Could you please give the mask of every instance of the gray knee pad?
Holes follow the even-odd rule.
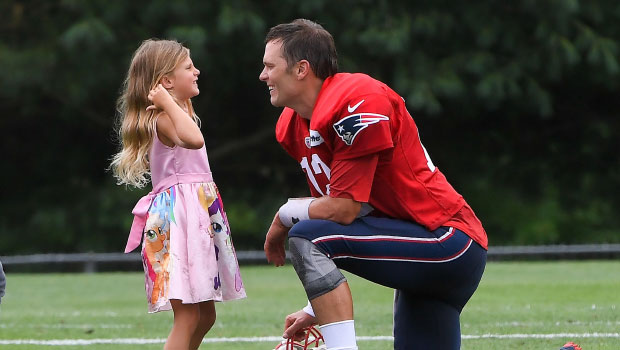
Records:
[[[289,237],[289,250],[291,254],[291,259],[296,272],[302,283],[307,295],[308,300],[312,300],[336,288],[342,283],[346,281],[346,279],[336,266],[334,262],[323,253],[312,243],[307,239],[296,237]]]

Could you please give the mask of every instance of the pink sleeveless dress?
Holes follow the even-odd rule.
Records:
[[[165,146],[155,135],[149,155],[153,191],[139,200],[133,211],[134,220],[125,252],[131,251],[142,243],[142,257],[145,274],[145,286],[150,313],[171,309],[170,299],[177,299],[185,303],[196,303],[209,300],[222,301],[240,299],[246,296],[232,240],[229,226],[220,195],[212,177],[205,147],[197,150]]]

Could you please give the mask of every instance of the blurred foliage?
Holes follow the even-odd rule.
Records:
[[[278,206],[289,196],[307,195],[303,173],[276,144],[272,131],[280,110],[269,105],[267,89],[257,78],[262,68],[263,37],[271,26],[303,16],[321,23],[335,36],[342,71],[367,73],[393,86],[406,100],[432,158],[473,207],[487,229],[491,244],[531,244],[620,242],[619,205],[620,164],[615,133],[619,132],[620,90],[620,2],[609,0],[560,0],[508,2],[485,0],[475,2],[358,0],[328,1],[199,1],[7,0],[0,2],[0,126],[3,131],[2,199],[0,203],[0,255],[36,252],[121,251],[131,222],[131,207],[144,192],[116,186],[106,168],[116,148],[114,131],[115,103],[132,54],[144,38],[174,38],[187,44],[200,73],[201,94],[193,101],[201,119],[214,175],[224,199],[237,249],[261,248],[264,234]]]

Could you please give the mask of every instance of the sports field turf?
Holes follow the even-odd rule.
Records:
[[[551,262],[489,263],[480,287],[462,313],[463,349],[511,349],[526,350],[559,349],[566,341],[575,341],[585,350],[620,350],[620,261],[589,261],[585,262]],[[8,291],[0,306],[0,349],[161,349],[172,322],[172,312],[147,315],[142,273],[72,274],[8,274]],[[272,349],[281,333],[284,315],[305,305],[304,293],[290,264],[280,269],[269,266],[241,267],[249,299],[217,305],[218,320],[200,349],[242,349],[247,350]],[[392,291],[347,274],[354,295],[357,333],[361,350],[391,349]]]

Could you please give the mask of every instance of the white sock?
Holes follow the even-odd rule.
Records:
[[[319,326],[320,331],[323,336],[327,350],[357,350],[356,338],[354,326],[354,320],[347,320],[345,321],[335,322]]]

